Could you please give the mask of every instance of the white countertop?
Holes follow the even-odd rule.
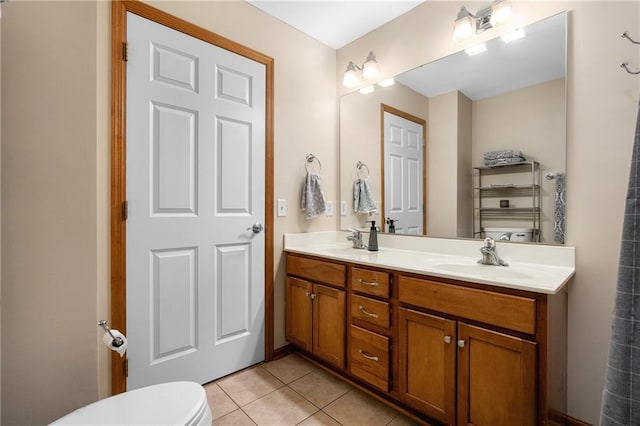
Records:
[[[375,267],[387,268],[402,271],[514,289],[550,294],[558,293],[575,273],[575,247],[501,242],[496,242],[498,255],[510,265],[506,267],[478,264],[482,240],[472,240],[418,237],[383,234],[378,235],[379,252],[372,252],[352,248],[352,243],[345,239],[349,232],[341,231],[317,232],[289,234],[284,234],[284,248],[286,252],[310,255]],[[368,242],[368,234],[363,232],[363,242]]]

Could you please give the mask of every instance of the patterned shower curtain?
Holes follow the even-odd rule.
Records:
[[[612,326],[612,331],[603,397],[601,408],[600,425],[640,425],[640,193],[639,189],[640,177],[640,109],[638,114],[626,203],[619,264],[617,287]]]

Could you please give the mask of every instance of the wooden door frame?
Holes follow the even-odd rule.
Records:
[[[381,167],[381,190],[380,211],[381,217],[380,229],[384,232],[386,223],[384,216],[385,198],[385,126],[384,113],[387,112],[413,122],[422,126],[423,130],[423,151],[422,182],[423,186],[422,191],[423,215],[422,219],[423,223],[423,231],[422,235],[427,235],[427,145],[427,123],[425,119],[413,115],[388,105],[381,103],[380,108]]]
[[[273,225],[274,221],[273,196],[274,192],[273,183],[274,148],[273,139],[274,95],[273,97],[274,59],[200,27],[136,0],[112,0],[111,15],[111,164],[110,219],[111,255],[110,302],[111,325],[126,334],[126,139],[126,37],[127,11],[235,53],[265,65],[266,71],[265,126],[265,299],[264,337],[265,345],[265,361],[273,359],[274,346],[273,307],[274,268],[273,259]],[[126,391],[127,360],[112,352],[111,370],[112,395]]]

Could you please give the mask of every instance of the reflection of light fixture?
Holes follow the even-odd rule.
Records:
[[[513,31],[512,31],[501,36],[501,38],[505,43],[509,43],[511,42],[522,38],[525,37],[525,33],[523,29],[517,29]]]
[[[354,87],[363,79],[370,80],[375,78],[379,73],[378,66],[375,55],[371,51],[362,66],[359,66],[350,61],[344,74],[343,79],[343,85],[347,87]],[[361,77],[358,73],[358,70],[361,71]]]
[[[395,84],[395,82],[394,78],[391,78],[384,80],[377,83],[380,87],[389,87]]]
[[[494,0],[491,6],[480,9],[475,15],[471,13],[463,5],[461,8],[454,23],[453,39],[458,42],[468,38],[475,34],[479,33],[505,22],[511,17],[511,5],[510,0]]]
[[[481,53],[485,52],[487,49],[485,43],[481,43],[479,44],[471,47],[465,50],[465,54],[466,53],[470,56],[474,56]]]
[[[375,89],[373,85],[369,85],[359,90],[360,93],[363,94],[367,94],[372,93]]]

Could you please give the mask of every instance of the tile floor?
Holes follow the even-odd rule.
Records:
[[[278,360],[256,366],[208,384],[204,386],[206,390],[213,417],[213,425],[365,425],[369,426],[384,425],[399,426],[416,424],[408,418],[331,375],[295,354],[291,354]]]

